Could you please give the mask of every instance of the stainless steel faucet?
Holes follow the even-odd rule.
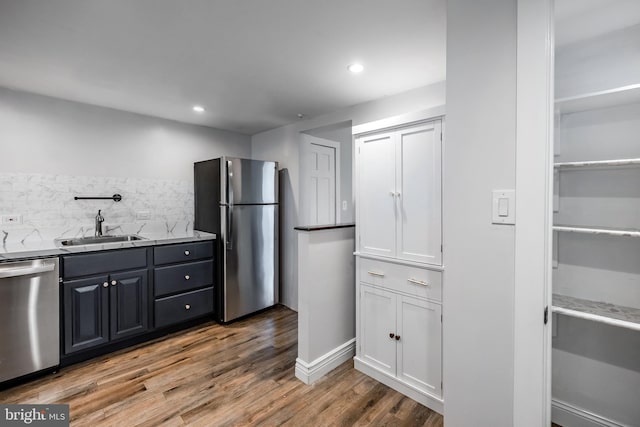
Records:
[[[95,236],[98,237],[103,235],[102,230],[102,223],[104,222],[104,218],[101,214],[101,210],[99,210],[98,213],[95,218]]]

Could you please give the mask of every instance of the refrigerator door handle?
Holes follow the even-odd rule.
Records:
[[[233,205],[229,205],[227,209],[227,226],[226,247],[227,251],[231,251],[233,248],[232,237],[233,231]]]
[[[233,178],[232,167],[232,161],[228,159],[227,164],[227,177],[226,181],[227,191],[227,199],[228,203],[227,214],[227,226],[226,247],[227,251],[231,251],[233,248],[232,238],[233,222],[233,205],[234,201],[233,192],[233,185],[231,185],[231,179]]]

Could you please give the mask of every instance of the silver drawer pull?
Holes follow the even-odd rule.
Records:
[[[188,304],[186,304],[185,307],[186,310],[190,310],[191,306]]]
[[[384,277],[385,275],[385,274],[380,272],[370,271],[368,271],[368,274],[373,275],[371,276]]]
[[[420,285],[429,287],[430,286],[427,282],[418,280],[416,279],[410,278],[409,277],[408,282]]]
[[[185,250],[184,252],[185,256],[189,256],[190,255],[190,251],[189,250]]]
[[[190,276],[188,275],[186,275],[184,276],[185,280],[189,280],[190,278]]]

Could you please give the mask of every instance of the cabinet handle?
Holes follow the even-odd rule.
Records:
[[[109,286],[109,283],[107,282],[105,282],[101,285],[106,288]]]
[[[186,304],[185,307],[186,310],[190,310],[191,306],[188,304]]]
[[[118,283],[117,282],[116,280],[112,280],[111,283],[112,286],[114,286]]]
[[[395,197],[395,193],[392,191],[390,191],[389,194],[393,197]]]
[[[190,251],[189,250],[185,250],[184,252],[185,256],[189,256],[190,255]]]
[[[396,335],[395,338],[396,341],[399,341],[401,337],[399,336],[401,335]]]
[[[392,340],[395,336],[395,334],[393,333],[389,333],[389,336]]]
[[[408,282],[423,286],[429,287],[430,286],[427,282],[418,280],[416,279],[410,278],[406,280],[408,281]]]
[[[185,280],[189,280],[190,278],[190,276],[188,275],[186,275],[184,276]]]
[[[369,274],[373,276],[383,277],[386,275],[383,273],[372,271],[368,271],[368,275]]]

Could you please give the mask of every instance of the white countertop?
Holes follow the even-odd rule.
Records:
[[[198,241],[211,240],[216,239],[216,234],[193,230],[184,232],[142,232],[137,234],[144,239],[142,240],[83,245],[64,247],[57,247],[53,239],[45,239],[37,241],[17,241],[0,243],[0,262],[10,260],[41,257],[106,250],[149,246]]]

